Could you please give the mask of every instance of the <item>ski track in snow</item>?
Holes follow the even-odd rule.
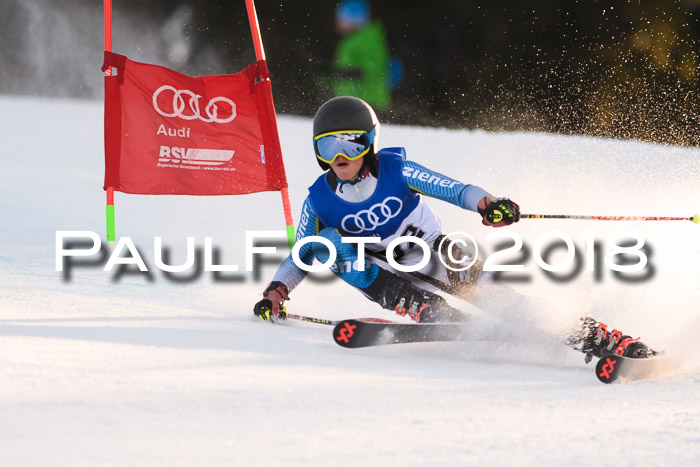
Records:
[[[641,232],[650,249],[651,279],[636,283],[622,282],[604,268],[600,280],[584,270],[565,282],[551,281],[529,258],[525,264],[529,281],[509,283],[513,292],[482,297],[483,312],[466,303],[452,302],[475,314],[473,335],[488,341],[418,344],[349,351],[333,344],[328,326],[294,322],[278,326],[259,322],[250,311],[276,267],[270,259],[256,275],[243,273],[218,283],[207,273],[192,281],[172,282],[152,266],[151,281],[136,273],[116,279],[98,267],[75,267],[67,279],[55,270],[55,230],[104,231],[102,104],[90,101],[48,100],[3,96],[0,101],[3,140],[0,209],[0,465],[193,465],[222,464],[455,465],[459,464],[696,465],[700,462],[700,356],[698,351],[700,287],[700,227],[688,222],[644,223],[524,220],[511,228],[531,247],[538,236],[551,229],[565,232],[583,249],[582,232],[592,231],[603,243],[610,233],[631,229]],[[617,140],[525,133],[490,133],[384,125],[381,146],[406,146],[409,159],[519,202],[524,212],[576,214],[689,216],[700,209],[697,184],[700,179],[700,150]],[[244,230],[283,230],[283,216],[278,192],[234,197],[137,196],[116,194],[117,235],[132,237],[149,266],[153,265],[153,236],[160,235],[173,252],[173,263],[184,260],[186,236],[213,237],[225,263],[244,264]],[[590,315],[685,359],[676,376],[607,387],[597,382],[592,365],[556,340],[578,315]],[[289,312],[332,319],[368,316],[393,317],[340,282],[329,282],[325,279],[307,280],[292,293]],[[311,150],[309,119],[280,116],[279,124],[295,220],[308,187],[318,175]],[[493,246],[477,215],[434,200],[430,205],[443,217],[444,231],[469,231],[488,252]]]

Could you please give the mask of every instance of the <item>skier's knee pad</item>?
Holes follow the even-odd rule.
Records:
[[[363,266],[360,263],[358,253],[356,247],[350,243],[343,243],[342,238],[336,229],[328,227],[320,231],[317,235],[330,241],[336,252],[336,259],[334,263],[331,267],[332,272],[351,285],[358,288],[363,288],[368,286],[376,279],[378,272],[378,266],[365,258]],[[330,257],[328,246],[318,242],[313,244],[312,249],[315,258],[319,261],[323,263],[327,262]]]

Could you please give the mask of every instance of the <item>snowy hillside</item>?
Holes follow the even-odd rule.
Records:
[[[507,259],[524,262],[526,281],[510,281],[514,293],[483,304],[483,311],[453,300],[475,314],[475,342],[417,344],[350,351],[334,344],[327,326],[293,322],[277,326],[260,322],[250,311],[277,267],[270,257],[255,273],[227,274],[217,281],[210,272],[189,280],[174,281],[152,266],[150,276],[134,273],[116,277],[97,266],[74,267],[67,278],[55,270],[55,232],[59,230],[104,231],[102,103],[5,97],[0,97],[2,147],[0,189],[0,465],[451,465],[484,463],[502,465],[698,465],[700,461],[700,307],[700,227],[688,222],[609,222],[525,219],[511,228],[530,248],[529,256]],[[689,216],[700,210],[700,149],[661,146],[637,142],[537,134],[505,134],[389,126],[382,126],[380,146],[405,146],[410,159],[518,202],[526,213]],[[221,251],[221,263],[245,265],[245,231],[284,230],[280,193],[217,198],[117,195],[117,235],[131,237],[149,266],[154,265],[154,235],[172,250],[171,264],[184,261],[187,235],[201,245],[207,235]],[[607,386],[599,383],[581,355],[558,343],[557,338],[578,315],[590,315],[684,359],[678,373],[668,378]],[[532,246],[539,237],[554,229],[568,235],[585,255],[584,232],[590,232],[603,245],[616,232],[636,230],[649,248],[648,279],[623,282],[604,266],[594,274],[583,269],[562,282],[547,277],[532,259]],[[291,312],[331,319],[367,316],[394,318],[340,282],[319,279],[303,281],[287,304]],[[295,221],[308,186],[320,174],[310,149],[311,120],[281,116],[279,123]],[[443,218],[443,231],[469,231],[488,255],[495,248],[477,215],[437,201],[430,203]],[[563,260],[559,249],[549,262]]]

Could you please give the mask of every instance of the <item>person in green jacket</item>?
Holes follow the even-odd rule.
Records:
[[[391,107],[390,75],[390,53],[384,29],[379,20],[371,20],[370,8],[365,0],[343,0],[336,9],[336,27],[342,38],[336,48],[334,60],[334,72],[332,82],[332,89],[335,96],[353,96],[362,99],[376,109],[385,110]]]

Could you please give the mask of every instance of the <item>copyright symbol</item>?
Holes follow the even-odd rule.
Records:
[[[441,254],[438,255],[440,262],[448,269],[457,272],[468,270],[476,261],[478,256],[478,246],[475,240],[468,234],[464,232],[452,232],[443,237],[438,248],[439,252],[443,251],[443,245],[447,240],[447,256],[452,263],[459,265],[467,263],[465,266],[455,267],[447,263]],[[466,254],[459,258],[455,258],[453,252],[455,245],[458,245],[459,251],[468,251],[473,248],[473,254]]]

